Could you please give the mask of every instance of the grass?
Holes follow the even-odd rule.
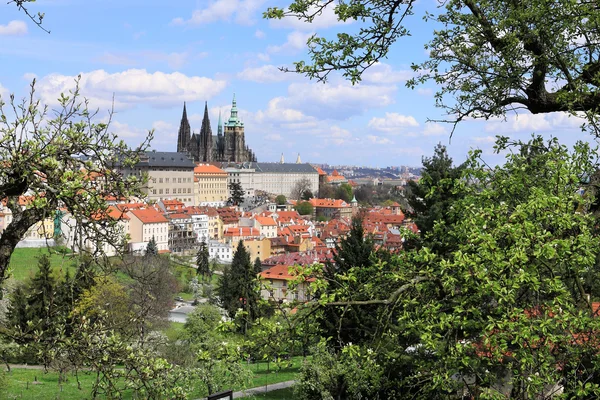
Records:
[[[247,399],[262,400],[293,400],[294,398],[293,388],[288,388],[284,389],[281,389],[250,397]]]
[[[184,323],[175,322],[171,321],[169,326],[168,328],[164,330],[164,334],[167,336],[170,341],[175,341],[179,339],[182,335],[184,331]]]
[[[5,400],[24,399],[47,400],[70,400],[89,399],[91,390],[95,377],[93,373],[79,372],[79,380],[81,384],[81,391],[78,387],[75,375],[68,374],[67,381],[59,385],[58,380],[58,373],[52,371],[46,373],[42,370],[38,370],[18,368],[14,368],[7,375],[8,388],[0,392],[0,399]],[[302,357],[296,357],[292,359],[292,365],[277,372],[276,364],[263,362],[246,365],[255,375],[249,387],[257,387],[296,379],[302,361]],[[255,396],[256,399],[291,399],[291,388]],[[183,328],[173,324],[170,329],[175,331]],[[132,399],[132,395],[130,394],[123,399]],[[243,388],[232,388],[237,391]],[[190,398],[197,398],[193,394]]]
[[[41,248],[19,248],[15,249],[12,255],[10,263],[10,277],[16,281],[21,282],[28,278],[33,277],[38,270],[38,259],[43,254],[49,254],[51,265],[55,271],[59,271],[62,276],[68,268],[72,273],[76,271],[72,264],[72,259],[68,254],[64,255],[46,247]]]

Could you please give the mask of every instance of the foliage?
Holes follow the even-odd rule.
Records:
[[[239,182],[231,181],[229,184],[229,188],[230,194],[229,203],[236,206],[241,204],[244,202],[245,192]]]
[[[480,158],[480,151],[473,151],[464,166],[463,177],[454,189],[461,194],[449,212],[453,214],[450,225],[434,224],[432,235],[449,235],[456,248],[438,251],[428,245],[379,260],[372,268],[381,268],[381,273],[360,267],[336,274],[336,286],[331,286],[331,281],[319,279],[312,284],[319,292],[319,308],[338,310],[343,329],[325,335],[323,340],[336,341],[352,332],[359,354],[375,351],[375,363],[383,369],[376,396],[394,399],[399,393],[414,398],[509,398],[528,399],[547,395],[560,384],[566,398],[598,398],[600,359],[596,337],[600,324],[588,295],[597,296],[586,284],[588,274],[596,270],[599,251],[596,217],[586,211],[593,199],[581,195],[582,179],[594,174],[596,154],[587,144],[578,143],[571,152],[555,140],[546,142],[537,137],[528,143],[512,142],[500,137],[497,151],[511,149],[504,165],[491,168]],[[371,316],[371,320],[357,320],[354,332],[343,331],[344,311],[357,308]],[[359,390],[365,397],[376,398],[369,387]],[[376,329],[369,329],[369,322],[374,320]],[[366,272],[371,279],[362,284]]]
[[[307,201],[315,197],[312,191],[310,190],[306,190],[302,192],[301,200]]]
[[[153,236],[148,243],[146,248],[145,255],[149,257],[153,256],[157,256],[159,254],[157,244],[154,236]]]
[[[298,203],[295,208],[297,212],[301,215],[312,215],[314,209],[313,205],[309,202],[308,201],[304,201]]]
[[[210,267],[209,256],[209,250],[207,245],[205,241],[202,241],[196,255],[197,274],[202,276],[203,281],[207,280],[209,281],[212,274]]]
[[[131,299],[129,294],[124,285],[120,284],[113,276],[104,276],[98,278],[94,286],[83,292],[81,298],[78,303],[78,313],[85,316],[93,321],[101,320],[104,325],[109,328],[122,333],[129,332],[134,328],[131,324],[134,314],[131,308]]]
[[[350,185],[346,183],[341,183],[336,189],[335,194],[335,198],[344,200],[346,203],[350,203],[353,197],[353,191],[351,185]]]
[[[131,279],[126,285],[130,296],[130,307],[135,316],[135,320],[131,324],[137,331],[141,341],[148,330],[164,325],[168,316],[168,311],[174,306],[174,297],[178,290],[178,283],[173,273],[169,258],[161,256],[149,257],[140,257],[130,256],[123,259],[119,270]]]
[[[188,337],[193,341],[201,341],[206,339],[207,335],[215,331],[222,319],[221,313],[217,307],[207,304],[201,304],[196,306],[193,312],[189,314],[185,323],[185,330]]]
[[[432,21],[433,40],[425,46],[430,57],[426,62],[412,67],[421,74],[407,83],[411,87],[421,82],[433,81],[440,87],[436,97],[437,106],[444,107],[457,123],[467,117],[486,118],[503,115],[516,107],[523,107],[534,113],[544,113],[556,111],[585,112],[589,122],[594,124],[599,103],[598,97],[600,64],[598,47],[599,21],[598,5],[594,2],[561,0],[557,1],[509,2],[501,0],[480,1],[470,0],[449,0],[440,5],[439,9],[426,12],[425,21]],[[319,80],[326,80],[330,72],[337,70],[354,83],[358,82],[366,69],[387,57],[391,46],[401,37],[410,36],[405,19],[413,14],[416,0],[399,0],[383,3],[370,0],[353,0],[340,4],[332,1],[308,0],[295,0],[286,8],[269,8],[264,17],[278,19],[286,16],[306,22],[315,22],[329,14],[324,9],[330,8],[340,22],[362,21],[358,28],[342,31],[332,39],[313,34],[307,41],[311,63],[296,62],[294,71]]]
[[[246,249],[242,240],[240,240],[236,250],[230,267],[226,267],[219,281],[217,291],[221,306],[226,310],[230,318],[234,318],[240,309],[244,314],[241,330],[245,333],[252,322],[259,316],[258,301],[260,296],[254,266],[250,261],[250,257]]]
[[[418,182],[409,181],[410,194],[407,201],[412,209],[410,215],[420,230],[421,240],[426,242],[431,246],[440,246],[446,236],[442,232],[444,228],[451,226],[453,222],[451,210],[455,202],[461,198],[462,193],[455,191],[460,182],[463,168],[460,166],[454,167],[445,146],[438,144],[435,149],[434,154],[431,158],[422,158],[423,166],[421,178]],[[433,230],[435,224],[439,224],[434,237]]]
[[[287,198],[283,195],[278,195],[275,199],[276,204],[279,205],[285,205],[287,202]]]
[[[95,113],[89,110],[87,101],[81,99],[77,81],[74,91],[61,95],[58,106],[52,112],[37,99],[34,80],[31,86],[30,96],[18,103],[13,96],[0,98],[0,158],[5,163],[0,173],[0,198],[6,199],[6,206],[12,211],[13,219],[0,238],[0,283],[7,278],[7,271],[13,250],[30,227],[46,218],[51,218],[58,208],[63,208],[69,215],[69,229],[84,235],[90,243],[108,242],[121,250],[120,231],[116,221],[105,217],[109,205],[106,200],[110,197],[125,198],[132,196],[142,196],[141,185],[144,179],[135,176],[123,177],[118,170],[117,165],[132,165],[137,159],[137,152],[147,147],[146,141],[136,150],[131,150],[110,131],[110,115],[107,123],[95,123]],[[92,246],[97,256],[102,254],[103,245]],[[19,199],[27,199],[23,208]]]
[[[309,199],[312,197],[312,184],[308,178],[305,177],[298,180],[294,185],[291,192],[291,198],[298,201],[303,199],[310,193],[311,197]]]

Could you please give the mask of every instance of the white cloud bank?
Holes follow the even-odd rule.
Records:
[[[28,29],[26,23],[23,21],[17,20],[13,20],[8,23],[9,24],[3,25],[0,24],[0,36],[11,36],[24,35],[28,33]]]
[[[109,73],[103,70],[97,70],[81,74],[80,87],[81,94],[90,99],[91,107],[111,107],[113,95],[114,95],[116,109],[132,107],[138,104],[149,104],[155,106],[167,106],[181,103],[185,101],[208,100],[221,92],[227,85],[226,81],[194,76],[187,76],[178,72],[170,73],[158,72],[150,73],[143,69],[129,69],[122,72],[114,73]],[[67,93],[75,87],[76,76],[72,76],[57,74],[51,74],[39,79],[36,90],[44,102],[54,105],[61,93]]]
[[[397,134],[409,127],[418,127],[419,124],[414,117],[410,116],[403,115],[396,113],[386,113],[384,118],[373,117],[368,123],[368,127],[382,132],[393,133]]]
[[[233,21],[238,24],[245,25],[251,25],[255,22],[255,18],[258,10],[262,9],[265,0],[217,0],[211,2],[207,7],[194,10],[190,19],[185,19],[180,17],[172,20],[172,25],[201,25],[213,23],[219,21]]]

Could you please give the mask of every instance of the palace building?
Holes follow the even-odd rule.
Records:
[[[177,152],[186,153],[190,155],[195,162],[205,163],[216,162],[256,162],[256,157],[252,150],[245,143],[244,123],[238,117],[238,113],[235,94],[232,103],[231,113],[229,119],[223,124],[219,113],[219,117],[217,135],[213,135],[209,118],[207,103],[205,103],[205,107],[204,114],[199,134],[192,133],[187,116],[186,106],[184,102],[183,113],[178,134]]]

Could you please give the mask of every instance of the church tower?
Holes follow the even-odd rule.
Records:
[[[230,117],[225,124],[225,161],[241,162],[245,162],[247,157],[245,150],[244,125],[239,119],[235,94],[234,93]]]
[[[191,130],[188,118],[187,119],[186,105],[184,101],[183,113],[178,134],[177,148],[177,152],[185,153],[189,151],[188,150],[191,134]]]
[[[212,158],[213,152],[212,131],[208,114],[207,102],[205,102],[205,106],[204,115],[202,122],[199,139],[200,141],[200,147],[199,161],[204,162],[210,162],[214,160]]]

